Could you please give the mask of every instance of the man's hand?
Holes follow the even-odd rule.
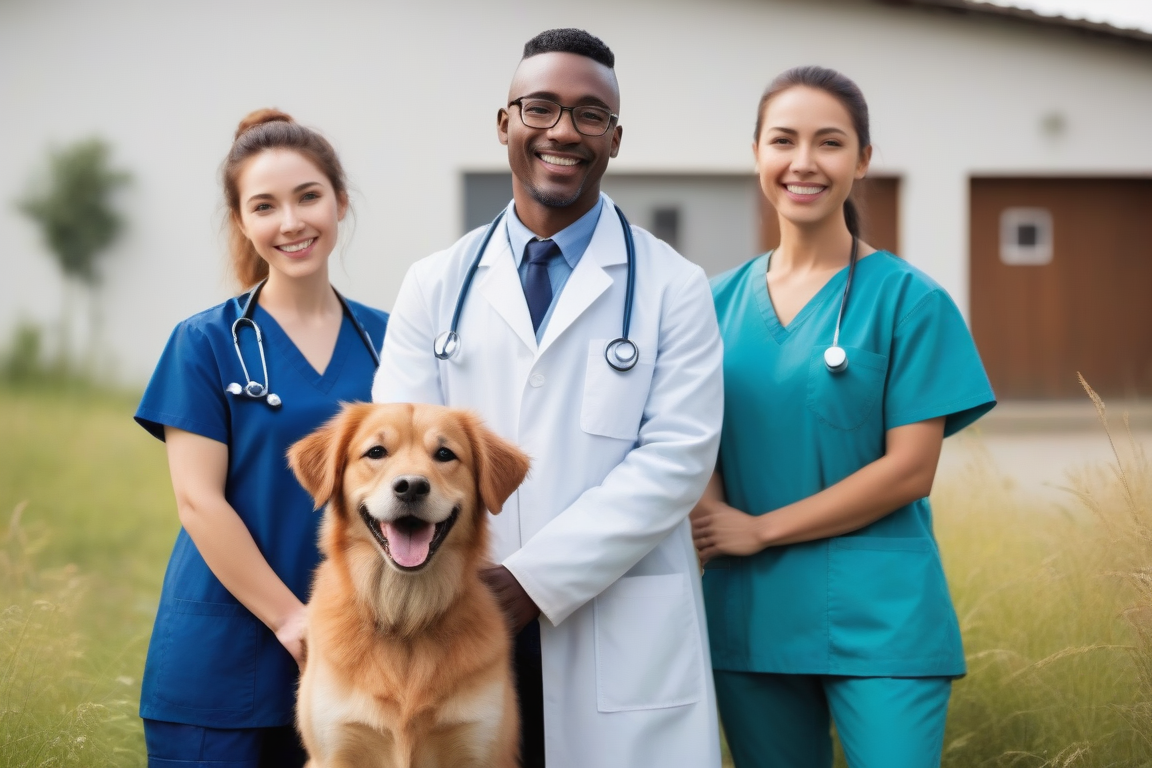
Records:
[[[512,634],[516,635],[541,613],[539,608],[508,569],[502,565],[481,568],[480,575],[497,599],[504,614]]]

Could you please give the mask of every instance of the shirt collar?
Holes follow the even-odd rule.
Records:
[[[549,238],[556,243],[570,268],[574,269],[590,243],[595,231],[604,203],[603,194],[600,199],[590,210],[569,226]],[[517,269],[521,265],[525,247],[529,241],[539,237],[524,225],[516,213],[514,202],[509,204],[506,217],[508,238]]]

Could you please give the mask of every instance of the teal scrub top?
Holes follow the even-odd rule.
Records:
[[[883,456],[888,429],[944,416],[946,437],[970,424],[994,406],[994,396],[968,328],[948,294],[930,278],[890,252],[878,251],[858,261],[839,335],[849,360],[846,371],[831,374],[822,356],[831,345],[848,269],[836,273],[785,328],[777,319],[765,284],[769,253],[713,279],[712,288],[724,345],[725,410],[719,461],[730,505],[752,514],[762,514],[816,494]],[[934,537],[930,504],[925,497],[894,511],[863,529],[838,537],[767,549],[748,557],[720,557],[708,563],[703,580],[714,668],[734,671],[862,676],[960,676],[966,672],[960,634]]]

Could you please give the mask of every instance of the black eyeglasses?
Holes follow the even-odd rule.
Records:
[[[566,107],[547,99],[522,97],[510,102],[508,106],[519,105],[521,120],[528,127],[538,129],[548,129],[554,127],[559,121],[564,111],[570,112],[576,129],[582,135],[593,137],[604,135],[619,116],[604,108],[590,105],[584,106]]]

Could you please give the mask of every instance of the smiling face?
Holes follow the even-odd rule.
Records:
[[[366,419],[350,442],[344,480],[348,502],[389,564],[403,572],[422,569],[447,539],[463,513],[468,527],[474,527],[478,512],[474,490],[476,486],[474,450],[463,424],[444,418],[442,412],[426,409],[415,412],[403,405],[383,409],[383,418]],[[458,545],[459,536],[450,540]]]
[[[411,575],[426,570],[430,564],[475,559],[483,550],[484,509],[495,514],[525,477],[529,459],[516,447],[492,433],[474,414],[433,405],[348,403],[331,421],[292,446],[287,457],[298,479],[319,505],[328,504],[328,517],[339,537],[326,545],[367,560],[384,561],[392,572]]]
[[[762,191],[781,217],[798,226],[817,225],[842,216],[843,204],[851,191],[853,182],[866,174],[871,156],[871,146],[861,149],[850,113],[837,98],[822,90],[796,85],[776,95],[765,105],[761,123],[762,127],[753,148]]]
[[[498,112],[498,137],[507,146],[518,213],[527,207],[562,208],[573,207],[581,212],[589,210],[599,197],[599,185],[610,158],[617,156],[622,134],[621,126],[614,124],[603,136],[586,136],[576,131],[571,112],[564,111],[556,125],[548,129],[531,128],[524,124],[517,104]],[[510,88],[509,101],[525,98],[548,99],[565,107],[594,106],[605,108],[615,115],[619,112],[619,90],[613,70],[585,56],[569,53],[552,52],[529,57],[520,62]]]
[[[239,196],[239,225],[242,232],[252,243],[258,255],[267,262],[271,270],[293,278],[309,277],[326,268],[327,260],[337,242],[339,222],[347,210],[347,200],[336,193],[325,173],[301,153],[287,149],[270,149],[251,156],[236,179]]]

